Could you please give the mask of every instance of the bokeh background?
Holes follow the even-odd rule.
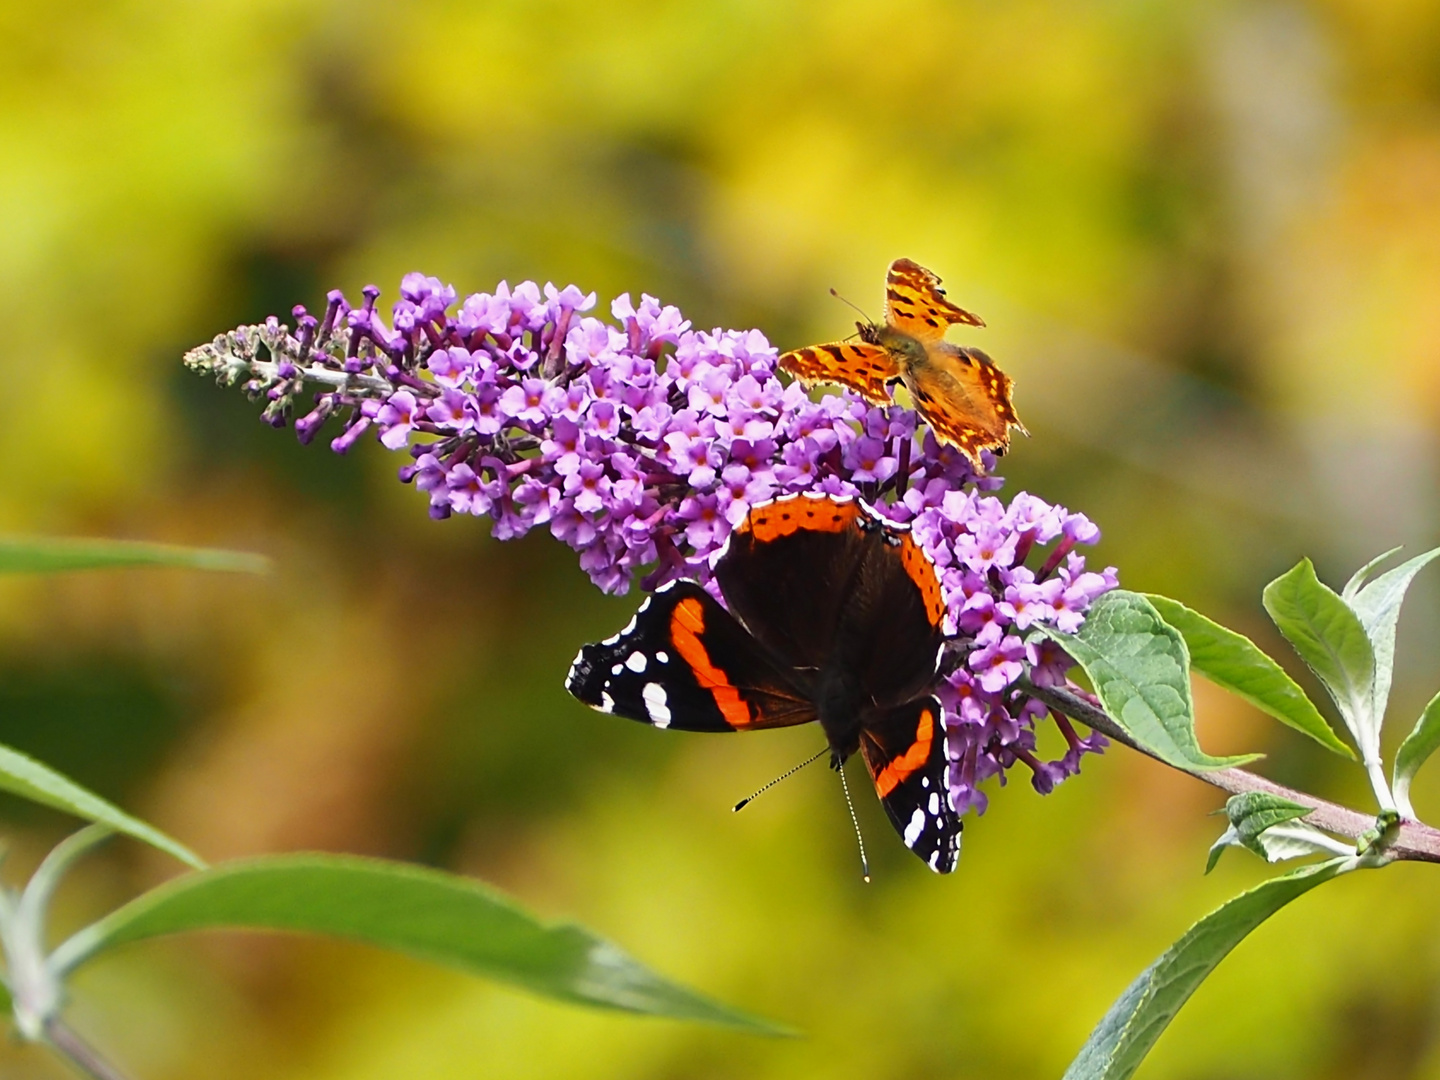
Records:
[[[0,738],[65,770],[215,858],[317,847],[419,860],[495,881],[541,913],[579,918],[665,973],[807,1032],[788,1042],[563,1007],[356,946],[293,939],[215,936],[136,946],[84,973],[72,1020],[137,1078],[1056,1077],[1119,990],[1194,919],[1268,870],[1235,852],[1202,878],[1218,793],[1119,749],[1043,800],[1018,777],[968,829],[960,872],[942,881],[902,850],[871,799],[860,800],[877,879],[863,886],[841,798],[825,770],[807,770],[737,818],[731,803],[815,747],[811,730],[735,739],[662,733],[588,712],[560,686],[574,649],[620,626],[636,602],[595,593],[565,548],[541,534],[500,546],[478,521],[433,522],[377,444],[340,458],[259,424],[255,406],[181,369],[182,351],[228,328],[375,281],[392,301],[401,274],[417,268],[473,292],[527,277],[677,302],[697,326],[760,326],[782,348],[846,333],[853,315],[827,295],[830,285],[874,313],[889,260],[915,257],[991,325],[973,335],[1017,380],[1017,406],[1033,434],[1004,462],[1008,485],[1087,512],[1105,531],[1097,556],[1130,587],[1167,592],[1281,650],[1258,605],[1261,586],[1307,553],[1334,584],[1379,550],[1440,543],[1440,4],[1427,0],[792,3],[785,0],[328,3],[321,0],[98,1],[61,6],[0,3],[0,361],[8,388],[0,431],[0,529],[236,546],[274,557],[269,579],[144,571],[0,583]],[[1182,1014],[1145,1068],[1147,1078],[1440,1077],[1440,877],[1405,866],[1341,881],[1303,899],[1244,944]],[[1268,775],[1366,806],[1360,772],[1201,684],[1202,737],[1210,751],[1265,750]],[[1440,589],[1422,577],[1404,613],[1390,746],[1440,683]],[[118,842],[68,886],[59,921],[73,925],[176,871],[157,856]],[[52,814],[4,803],[12,883],[72,824]],[[66,1076],[38,1050],[0,1045],[5,1077]],[[1421,775],[1419,811],[1440,814],[1440,778]]]

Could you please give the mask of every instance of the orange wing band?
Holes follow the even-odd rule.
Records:
[[[883,798],[889,795],[893,789],[914,773],[924,767],[928,761],[934,736],[934,719],[930,708],[925,708],[921,713],[914,741],[906,752],[893,760],[874,776],[874,782],[879,796]]]
[[[901,544],[902,562],[907,575],[920,590],[925,605],[927,617],[932,627],[938,627],[945,611],[941,588],[933,563],[908,532],[902,537]]]
[[[698,600],[689,597],[676,606],[671,616],[671,639],[682,659],[690,666],[699,684],[711,692],[726,723],[738,729],[750,726],[754,719],[749,707],[721,670],[714,666],[700,637],[704,629],[704,610]]]
[[[855,524],[861,512],[857,504],[853,502],[838,504],[828,499],[803,497],[777,500],[752,510],[736,531],[751,534],[757,541],[768,542],[801,531],[841,532]]]

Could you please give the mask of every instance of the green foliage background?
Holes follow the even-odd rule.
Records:
[[[421,495],[393,481],[398,458],[368,444],[345,460],[261,426],[253,407],[180,369],[181,351],[229,327],[374,281],[392,298],[401,273],[419,268],[471,291],[526,277],[664,297],[700,325],[759,326],[781,347],[845,333],[851,318],[829,285],[874,312],[889,259],[913,256],[991,324],[973,337],[1012,373],[1029,430],[1002,469],[1010,483],[1092,514],[1126,586],[1174,595],[1284,655],[1258,604],[1261,585],[1307,553],[1332,585],[1380,549],[1434,545],[1440,439],[1440,5],[1431,0],[1272,2],[741,2],[331,3],[289,0],[185,3],[0,4],[0,368],[8,383],[0,443],[0,528],[257,549],[278,563],[268,581],[155,570],[0,582],[0,739],[55,765],[214,858],[314,848],[411,858],[486,877],[543,913],[574,915],[668,975],[810,1033],[787,1043],[569,1009],[355,947],[284,939],[202,938],[140,946],[81,975],[72,1019],[138,1078],[172,1077],[1056,1077],[1119,990],[1197,917],[1267,872],[1237,856],[1201,878],[1219,794],[1120,750],[1043,800],[1019,776],[969,828],[959,873],[938,880],[903,851],[869,798],[861,806],[877,877],[864,887],[834,778],[807,770],[737,818],[729,805],[816,746],[808,730],[747,739],[661,734],[585,711],[559,685],[575,647],[623,624],[635,599],[603,599],[546,536],[496,546],[477,521],[429,522]],[[1145,1065],[1145,1077],[1440,1077],[1438,881],[1414,866],[1328,885],[1262,929],[1202,989]],[[1272,777],[1366,806],[1359,772],[1203,684],[1195,688],[1207,751],[1263,751]],[[1437,592],[1422,576],[1402,622],[1392,747],[1437,684]],[[121,843],[66,892],[73,922],[175,871],[158,857]],[[69,823],[6,802],[11,874],[32,863]],[[63,1076],[40,1052],[0,1044],[5,1076]],[[1421,816],[1440,812],[1433,777],[1415,792]]]

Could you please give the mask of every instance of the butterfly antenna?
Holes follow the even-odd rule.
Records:
[[[830,749],[827,745],[808,759],[791,768],[781,775],[771,780],[749,796],[735,805],[732,812],[738,812],[760,795],[826,754]]]
[[[864,844],[863,838],[848,787],[848,783],[844,769],[842,764],[839,772],[842,783],[842,788],[857,839],[861,859],[863,880],[868,884],[871,880],[870,872]]]
[[[874,321],[865,311],[855,304],[844,297],[833,287],[830,288],[831,295],[851,307],[864,318],[867,323],[873,323]]]

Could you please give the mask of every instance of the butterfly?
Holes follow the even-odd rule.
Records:
[[[1011,402],[1012,381],[982,350],[950,344],[943,337],[950,324],[984,327],[983,320],[947,300],[937,275],[904,257],[891,263],[887,276],[886,323],[857,322],[860,342],[835,342],[789,351],[779,358],[780,367],[796,377],[807,388],[821,382],[845,385],[875,404],[890,404],[888,384],[898,380],[907,387],[917,412],[927,421],[939,442],[956,448],[968,458],[977,472],[983,472],[980,451],[1002,454],[1008,449],[1011,426],[1028,435]]]
[[[719,732],[762,730],[818,721],[826,739],[833,769],[858,752],[863,758],[883,807],[904,843],[936,872],[950,873],[958,860],[961,823],[949,800],[949,763],[939,701],[933,696],[943,643],[941,628],[944,604],[934,565],[907,531],[855,498],[795,494],[755,505],[732,534],[713,571],[725,604],[690,579],[671,582],[645,600],[628,626],[611,638],[581,648],[565,682],[570,694],[598,710],[673,730]]]

